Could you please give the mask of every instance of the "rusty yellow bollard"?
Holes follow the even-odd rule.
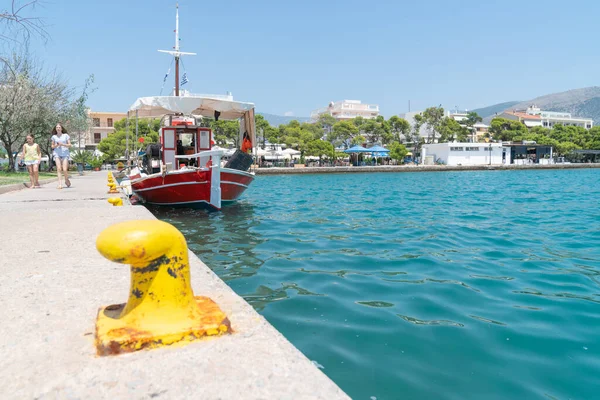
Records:
[[[122,198],[118,197],[110,197],[112,198],[108,198],[107,201],[114,206],[123,206],[123,202]]]
[[[119,193],[117,189],[117,187],[115,183],[108,183],[107,185],[109,188],[108,194],[112,194]]]
[[[190,282],[190,274],[186,241],[182,234],[170,224],[155,220],[138,220],[115,224],[102,232],[97,239],[96,245],[100,253],[109,260],[130,265],[131,273],[131,285],[127,303],[104,307],[99,310],[96,325],[96,346],[98,355],[110,355],[175,344],[185,344],[206,336],[218,335],[232,332],[228,318],[212,300],[206,297],[194,297]]]

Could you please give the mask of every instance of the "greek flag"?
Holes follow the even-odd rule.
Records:
[[[164,80],[163,78],[163,82],[165,82],[170,72],[170,67],[165,75]]]
[[[188,83],[187,75],[188,74],[184,73],[182,78],[181,81],[180,85],[182,86],[186,84],[187,83]]]

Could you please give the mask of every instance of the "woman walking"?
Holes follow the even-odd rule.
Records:
[[[66,130],[62,127],[61,123],[57,123],[52,132],[52,142],[53,156],[57,167],[58,183],[58,189],[62,189],[62,178],[61,173],[64,173],[64,179],[66,187],[70,187],[71,184],[68,178],[69,155],[70,155],[69,149],[71,146],[70,138]]]
[[[32,134],[28,134],[26,138],[26,142],[23,146],[23,152],[24,162],[27,167],[29,174],[31,184],[29,188],[40,188],[39,181],[39,165],[41,161],[41,151],[39,145],[35,143]]]

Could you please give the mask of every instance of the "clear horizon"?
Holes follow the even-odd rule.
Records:
[[[502,2],[502,8],[479,1],[466,0],[461,4],[433,1],[426,4],[366,3],[352,0],[322,3],[312,0],[290,4],[267,0],[254,3],[233,0],[226,8],[221,4],[179,0],[181,50],[199,54],[183,58],[182,72],[186,71],[189,82],[183,88],[195,93],[233,93],[235,100],[255,102],[258,112],[284,116],[309,117],[312,110],[325,106],[331,101],[349,99],[378,104],[385,118],[408,111],[409,99],[413,111],[440,104],[446,108],[474,109],[508,101],[523,101],[547,94],[596,85],[595,75],[600,56],[591,50],[597,45],[590,31],[600,10],[600,4],[590,1],[575,1],[566,6],[558,1]],[[38,37],[32,40],[31,51],[47,70],[57,70],[71,86],[81,88],[87,76],[94,73],[96,90],[87,102],[94,111],[124,112],[138,97],[158,95],[172,58],[157,49],[171,50],[174,40],[175,2],[157,0],[120,2],[112,0],[84,2],[65,0],[60,2],[44,2],[26,14],[43,18],[50,37],[45,45]],[[168,94],[175,73],[172,67],[163,94]]]

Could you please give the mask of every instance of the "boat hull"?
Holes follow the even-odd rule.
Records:
[[[173,171],[163,175],[159,173],[136,179],[131,180],[132,192],[145,203],[162,206],[202,207],[204,205],[210,205],[211,171],[207,168],[198,169]],[[221,182],[221,201],[228,202],[237,200],[254,180],[254,174],[226,168],[221,168],[220,176]]]

